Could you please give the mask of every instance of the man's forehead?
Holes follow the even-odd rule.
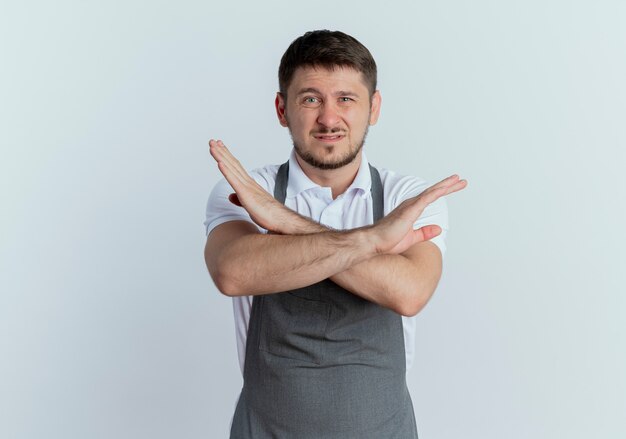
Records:
[[[367,91],[364,76],[361,72],[349,66],[343,66],[339,65],[331,66],[301,66],[296,69],[289,87],[290,91],[298,93],[303,90],[322,87],[343,89],[347,87],[354,92],[363,91]]]

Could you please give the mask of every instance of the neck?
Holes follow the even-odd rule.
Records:
[[[356,158],[349,164],[337,169],[325,170],[314,167],[305,162],[296,154],[296,160],[307,177],[317,184],[323,187],[330,187],[332,192],[333,199],[345,192],[355,179],[361,164],[362,154],[360,151]]]

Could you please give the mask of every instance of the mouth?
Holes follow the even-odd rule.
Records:
[[[344,134],[316,134],[312,136],[317,140],[326,143],[334,143],[339,141],[343,139],[345,136]]]

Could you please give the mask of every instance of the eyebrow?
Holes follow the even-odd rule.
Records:
[[[297,96],[304,94],[311,93],[322,95],[321,91],[315,88],[310,87],[308,88],[304,88],[299,90],[297,94]],[[357,93],[349,91],[338,91],[333,93],[333,95],[337,96],[341,96],[360,97]]]

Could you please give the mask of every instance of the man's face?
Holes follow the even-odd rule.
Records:
[[[363,81],[361,73],[351,68],[336,67],[333,71],[325,68],[300,67],[295,72],[285,96],[278,94],[276,100],[276,108],[281,125],[288,127],[298,156],[310,165],[322,169],[336,169],[351,163],[359,154],[365,140],[369,125],[376,124],[380,109],[380,95],[377,90],[370,99],[368,88]]]

